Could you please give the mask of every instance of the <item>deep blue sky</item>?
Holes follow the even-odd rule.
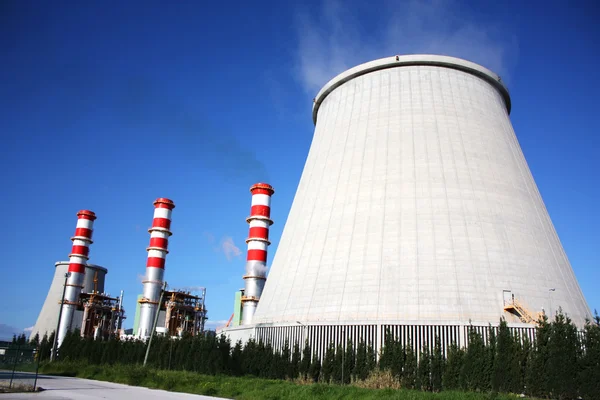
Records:
[[[86,208],[98,213],[89,261],[109,268],[106,289],[113,295],[124,289],[128,328],[133,324],[136,296],[140,291],[155,197],[169,197],[175,201],[170,249],[166,267],[166,279],[172,287],[206,286],[211,327],[231,316],[234,291],[243,285],[245,242],[250,201],[249,185],[264,179],[277,189],[273,198],[272,259],[312,140],[311,101],[321,85],[346,68],[374,58],[413,52],[436,52],[468,58],[499,72],[508,84],[513,100],[512,122],[547,207],[591,308],[600,307],[600,292],[595,291],[600,273],[599,158],[600,140],[598,131],[600,42],[599,7],[593,2],[517,2],[414,1],[410,2],[314,2],[289,5],[284,2],[114,1],[4,1],[0,2],[0,104],[1,162],[4,206],[2,252],[4,256],[0,286],[0,331],[20,330],[34,325],[54,271],[54,262],[68,258],[78,210]]]

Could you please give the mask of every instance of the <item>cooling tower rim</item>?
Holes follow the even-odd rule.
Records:
[[[87,265],[86,263],[86,268],[91,268],[89,269],[97,270],[106,274],[108,273],[108,269],[104,267],[97,265],[88,263]],[[71,263],[68,261],[59,261],[55,263],[55,268],[59,266],[60,265],[68,265]]]
[[[409,66],[435,66],[453,69],[465,72],[476,76],[491,84],[500,93],[504,100],[508,114],[510,114],[511,108],[511,101],[509,92],[507,88],[501,80],[500,76],[488,69],[478,64],[459,58],[447,56],[424,54],[415,54],[411,55],[395,56],[379,59],[358,65],[343,72],[332,79],[320,90],[314,100],[312,115],[314,124],[316,125],[318,111],[321,104],[330,93],[337,88],[347,82],[355,78],[372,72],[390,68]]]

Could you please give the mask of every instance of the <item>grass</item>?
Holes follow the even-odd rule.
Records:
[[[117,365],[109,366],[62,362],[57,362],[41,366],[40,373],[77,377],[173,391],[243,400],[316,399],[387,399],[420,400],[432,399],[439,400],[476,400],[481,399],[514,400],[517,396],[484,394],[482,393],[445,391],[440,393],[433,393],[401,389],[370,389],[348,386],[321,384],[300,384],[290,381],[262,379],[251,377],[210,376],[184,371],[170,371],[150,369],[139,366],[127,366]]]

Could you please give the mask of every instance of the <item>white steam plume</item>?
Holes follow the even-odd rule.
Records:
[[[241,251],[235,244],[232,237],[227,236],[222,239],[220,246],[220,250],[225,256],[230,262],[234,257],[239,257],[242,253]]]
[[[412,0],[375,3],[363,8],[349,6],[338,0],[326,0],[310,14],[306,9],[297,13],[296,23],[298,42],[297,54],[298,64],[297,76],[307,93],[314,96],[325,83],[344,70],[370,60],[396,55],[422,53],[455,56],[478,63],[501,75],[504,81],[510,81],[510,73],[516,64],[518,49],[516,37],[508,26],[501,26],[494,21],[482,17],[493,17],[493,7],[489,8],[489,15],[470,17],[456,13],[467,9],[467,5],[454,0]],[[376,28],[362,26],[361,21],[369,19]]]
[[[265,264],[257,262],[247,262],[246,267],[246,274],[250,276],[266,276],[266,275],[268,268]]]

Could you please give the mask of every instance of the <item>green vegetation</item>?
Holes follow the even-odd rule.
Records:
[[[83,365],[83,369],[72,369],[78,376],[203,394],[198,382],[205,382],[226,397],[247,398],[245,385],[251,386],[250,382],[258,382],[257,396],[273,392],[274,398],[300,398],[306,396],[377,398],[397,395],[403,398],[428,398],[438,391],[437,398],[452,398],[452,391],[461,391],[463,398],[468,395],[507,393],[562,399],[600,399],[600,316],[587,323],[583,332],[579,332],[568,317],[559,312],[553,321],[540,320],[534,342],[512,333],[503,319],[497,328],[489,327],[485,337],[472,328],[468,335],[468,348],[449,347],[445,355],[438,337],[430,348],[416,349],[410,342],[406,345],[390,334],[386,336],[378,363],[373,349],[365,344],[338,346],[330,345],[321,360],[307,342],[303,347],[285,345],[282,351],[276,351],[268,344],[251,340],[244,345],[237,343],[232,347],[227,338],[207,335],[177,339],[158,337],[148,359],[148,369],[140,368],[145,352],[145,343],[138,341],[97,341],[81,338],[77,331],[66,335],[59,353],[61,363],[45,365],[42,371],[66,373],[70,365]],[[293,384],[292,379],[312,384],[299,387]],[[388,388],[378,392],[362,391],[369,388]],[[231,393],[220,387],[226,383],[231,387]],[[402,392],[389,392],[395,388],[410,389]],[[41,360],[48,356],[40,350]],[[39,347],[50,341],[44,338]]]
[[[80,362],[58,362],[44,365],[43,372],[57,375],[70,376],[114,382],[165,390],[198,394],[244,400],[293,399],[297,400],[310,399],[383,399],[424,400],[428,399],[445,400],[463,399],[467,400],[490,399],[488,394],[456,392],[449,391],[437,394],[413,390],[399,390],[389,389],[377,390],[357,387],[353,385],[341,385],[317,383],[304,384],[298,381],[276,380],[251,377],[212,376],[183,371],[168,371],[138,366],[108,365],[92,365]],[[515,396],[499,395],[494,399],[501,400],[515,400]]]

